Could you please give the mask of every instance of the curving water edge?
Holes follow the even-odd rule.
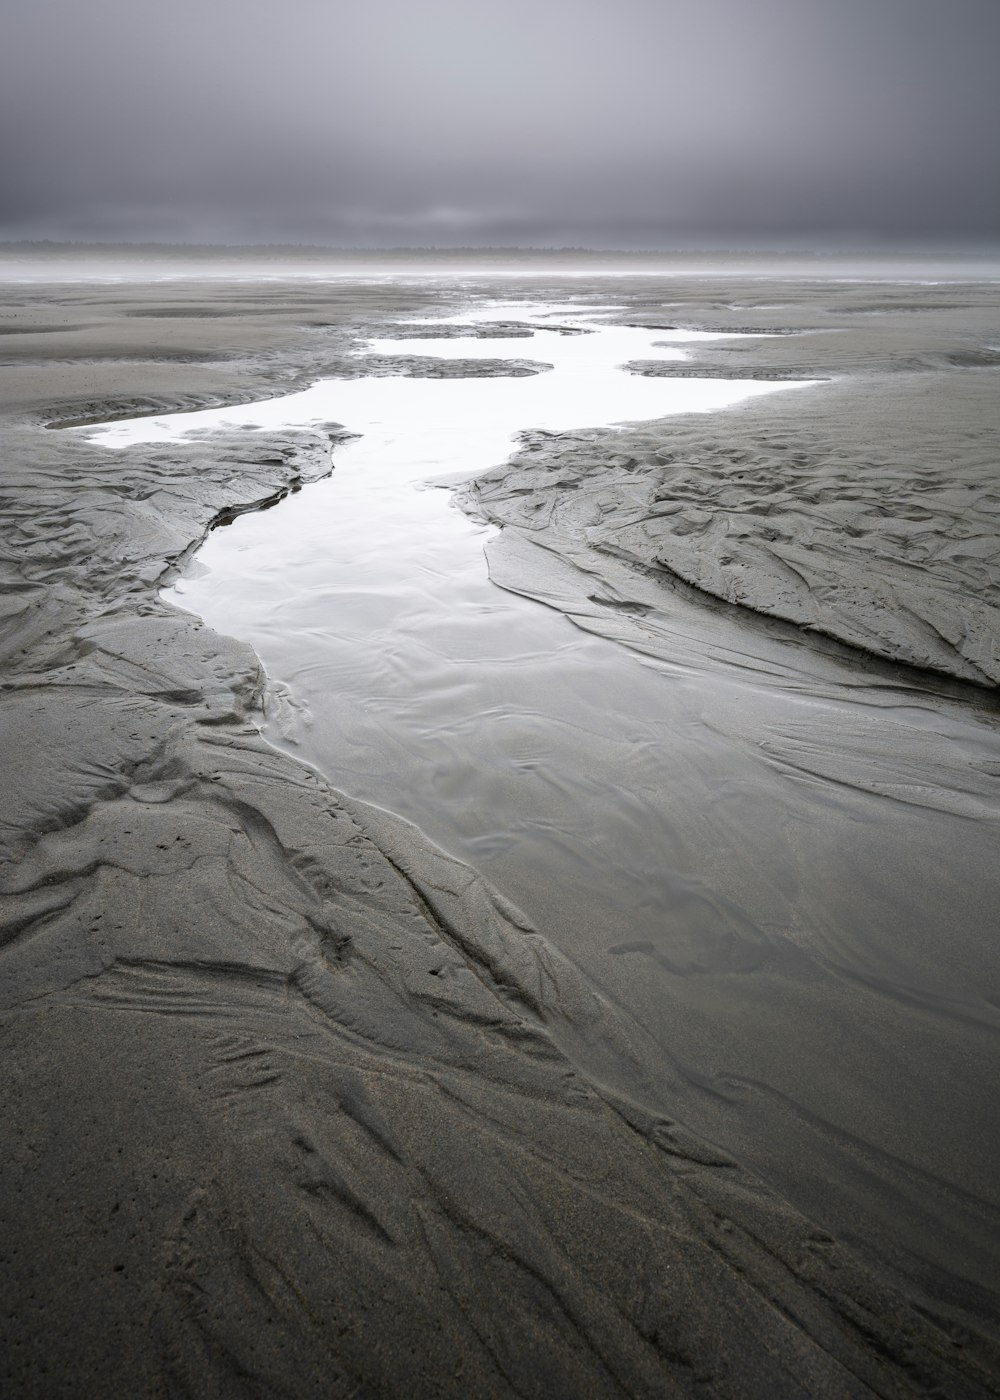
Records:
[[[557,365],[532,379],[364,379],[323,385],[269,404],[113,425],[90,437],[118,447],[223,425],[257,427],[336,420],[365,436],[336,452],[334,477],[212,536],[174,600],[250,642],[295,702],[266,732],[327,772],[341,788],[408,816],[444,846],[482,869],[613,1001],[643,1047],[646,1095],[776,1179],[788,1193],[850,1234],[874,1223],[887,1250],[901,1238],[943,1273],[973,1280],[994,1266],[984,1225],[997,1205],[988,1161],[997,1126],[990,1090],[997,1024],[992,926],[997,815],[995,786],[982,780],[1000,755],[994,728],[925,694],[865,684],[849,668],[671,599],[668,636],[653,659],[635,655],[487,582],[480,549],[490,533],[452,510],[445,490],[420,489],[429,475],[475,472],[501,459],[516,428],[577,428],[582,401],[597,414],[599,388],[620,360],[651,356],[667,334],[614,329],[571,337],[543,329],[531,339],[392,342],[393,352],[491,358],[515,354]],[[638,416],[658,416],[703,386],[620,376]],[[701,406],[709,409],[740,392],[775,392],[774,384],[733,387],[710,380]],[[497,305],[471,308],[464,321],[511,314]],[[930,1189],[941,1204],[928,1221],[924,1202]]]

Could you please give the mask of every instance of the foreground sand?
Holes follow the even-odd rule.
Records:
[[[172,285],[9,290],[3,318],[4,469],[2,923],[4,1086],[0,1256],[5,1288],[3,1374],[11,1394],[50,1395],[985,1395],[997,1392],[1000,1362],[988,1322],[996,1281],[933,1296],[813,1223],[759,1178],[670,1119],[643,1110],[637,1048],[599,991],[479,877],[386,813],[351,801],[261,741],[251,720],[263,681],[254,654],[161,604],[156,589],[219,517],[321,475],[339,429],[112,454],[40,425],[268,395],[342,366],[352,333],[439,302],[441,291],[385,285],[232,287]],[[759,287],[651,285],[646,313],[704,326],[882,318],[873,329],[812,336],[809,367],[847,375],[835,398],[789,398],[647,432],[530,442],[517,482],[505,468],[472,489],[476,506],[512,528],[496,572],[549,601],[544,567],[511,577],[518,537],[590,569],[662,564],[700,588],[981,685],[996,681],[995,583],[995,371],[941,360],[987,341],[998,312],[990,293],[970,292],[958,309],[863,311],[861,293],[799,292],[796,306],[755,312]],[[886,494],[858,465],[875,440],[892,487],[893,519],[914,521],[910,459],[917,453],[923,530],[884,528]],[[858,583],[873,574],[909,612],[873,626],[878,599]],[[594,625],[634,643],[620,614]],[[903,349],[929,366],[893,368]]]

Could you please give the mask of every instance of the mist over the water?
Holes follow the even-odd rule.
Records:
[[[946,8],[925,0],[740,2],[632,0],[513,0],[499,8],[454,1],[373,0],[363,7],[292,0],[279,11],[256,0],[179,0],[166,11],[112,0],[15,2],[6,11],[0,69],[0,238],[326,243],[344,247],[519,245],[621,247],[913,244],[990,245],[1000,237],[1000,173],[995,138],[1000,110],[994,63],[1000,41],[1000,7],[992,0],[959,0]]]

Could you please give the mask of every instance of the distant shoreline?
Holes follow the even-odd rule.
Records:
[[[738,276],[751,280],[816,282],[993,283],[1000,280],[1000,252],[934,252],[700,251],[651,251],[568,248],[400,248],[344,249],[302,245],[206,245],[150,243],[76,243],[0,241],[0,283],[46,282],[66,284],[108,279],[135,283],[182,279],[227,281],[259,277],[268,280],[506,276],[599,277],[637,276],[711,279]]]
[[[206,243],[147,240],[127,241],[26,239],[0,239],[0,255],[19,254],[55,257],[70,255],[104,256],[126,254],[184,259],[195,257],[341,258],[349,261],[373,258],[404,259],[418,257],[442,262],[470,256],[499,261],[535,260],[554,257],[595,259],[615,262],[626,260],[639,264],[664,259],[723,261],[738,258],[772,263],[791,259],[818,263],[866,260],[894,263],[900,261],[1000,261],[1000,247],[941,247],[921,246],[836,248],[672,247],[640,249],[591,247],[583,245],[378,245],[354,247],[305,243]]]

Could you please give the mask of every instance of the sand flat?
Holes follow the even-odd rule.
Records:
[[[4,749],[2,935],[4,986],[3,1272],[7,1295],[4,1364],[13,1393],[493,1395],[993,1394],[998,1374],[988,1256],[977,1279],[907,1265],[908,1250],[961,1205],[972,1237],[990,1235],[988,1184],[943,1207],[941,1181],[895,1171],[902,1200],[896,1257],[833,1237],[761,1174],[669,1114],[642,1105],[643,1050],[610,998],[500,891],[396,817],[358,802],[260,739],[253,718],[264,679],[252,650],[168,608],[157,595],[216,518],[322,476],[339,427],[110,452],[41,425],[265,397],[307,384],[365,335],[449,300],[439,286],[378,284],[299,285],[17,288],[7,291],[4,384]],[[919,389],[954,388],[955,445],[950,482],[932,482],[933,518],[954,517],[926,574],[959,611],[949,650],[978,674],[938,665],[948,704],[989,706],[990,675],[963,599],[970,579],[989,581],[989,490],[977,476],[990,426],[984,367],[934,365],[907,399],[864,368],[866,334],[848,328],[858,358],[826,420],[804,426],[790,396],[779,428],[807,459],[793,483],[772,463],[766,479],[786,485],[781,525],[795,535],[815,520],[825,569],[857,574],[829,511],[851,469],[826,470],[832,441],[856,453],[877,424],[884,456],[907,449]],[[505,582],[573,605],[574,569],[649,570],[672,545],[668,530],[646,558],[612,510],[607,536],[569,514],[545,536],[505,516]],[[993,289],[964,287],[954,310],[900,310],[910,293],[893,290],[894,311],[860,312],[823,286],[780,308],[786,328],[865,315],[896,316],[913,344],[974,340],[995,308]],[[767,737],[775,762],[932,798],[949,787],[939,770],[866,772],[863,733],[854,759],[788,727]],[[636,315],[671,302],[693,326],[762,326],[744,304],[760,285],[635,284]],[[610,494],[636,471],[599,441],[547,443],[533,487],[557,523],[565,503],[544,479],[549,453]],[[698,483],[728,489],[720,422],[676,429],[716,470],[684,476],[688,513]],[[774,431],[770,402],[742,409],[728,440]],[[995,774],[981,770],[963,819],[991,821]],[[881,519],[909,520],[904,475],[884,473],[896,500]],[[480,509],[508,511],[505,478],[478,488]],[[853,617],[850,590],[836,580],[826,590],[837,617]],[[978,1086],[956,1084],[955,1115],[967,1127]],[[628,615],[591,604],[628,643]],[[862,543],[894,568],[881,526]],[[59,316],[102,331],[60,335]],[[642,438],[671,451],[670,427]]]

